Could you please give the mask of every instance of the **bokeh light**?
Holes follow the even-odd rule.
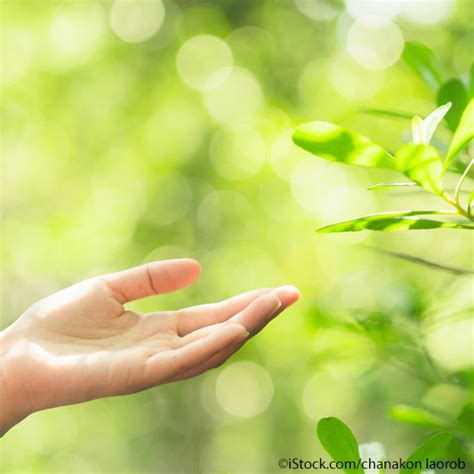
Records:
[[[345,0],[347,10],[354,18],[362,20],[367,19],[371,17],[375,17],[391,19],[396,17],[400,11],[400,4],[399,0],[379,0],[375,1],[359,0]]]
[[[165,18],[165,9],[162,0],[137,0],[133,1],[127,0],[116,0],[111,8],[110,17],[110,26],[117,36],[124,41],[130,43],[138,43],[146,40],[155,35],[162,25]]]
[[[425,43],[439,56],[447,78],[457,75],[466,80],[472,61],[472,7],[466,0],[294,0],[283,2],[176,2],[172,0],[115,0],[107,1],[2,2],[2,252],[1,319],[4,327],[45,296],[85,278],[160,259],[191,257],[200,261],[203,271],[194,284],[183,290],[134,302],[128,309],[144,313],[216,302],[253,288],[295,284],[303,298],[249,342],[222,367],[186,381],[160,386],[129,397],[115,397],[38,413],[26,419],[2,438],[0,461],[6,473],[123,472],[269,472],[292,445],[303,459],[323,454],[314,439],[315,424],[323,415],[343,418],[362,442],[381,441],[390,457],[409,453],[432,430],[404,425],[385,415],[396,404],[412,405],[452,420],[462,412],[470,392],[462,378],[471,372],[472,350],[472,281],[379,253],[360,245],[406,253],[444,264],[467,268],[472,260],[472,235],[454,230],[326,235],[313,232],[320,226],[365,214],[395,209],[435,209],[440,198],[420,195],[408,188],[365,191],[371,184],[402,180],[394,172],[345,166],[319,159],[293,145],[293,127],[312,119],[333,122],[362,133],[392,153],[401,143],[410,122],[367,114],[362,109],[376,107],[426,115],[435,108],[435,95],[399,59],[403,39]],[[450,134],[443,124],[436,136],[436,146],[446,147]],[[454,174],[445,179],[447,189],[455,188]],[[473,182],[466,176],[466,192]]]
[[[220,130],[213,137],[210,145],[209,156],[212,165],[220,175],[230,180],[242,180],[250,177],[259,172],[264,162],[266,153],[265,145],[260,135],[250,128],[240,127],[228,127]]]
[[[210,90],[218,86],[225,81],[232,71],[233,59],[232,52],[226,43],[218,37],[211,35],[198,35],[188,40],[181,46],[176,59],[178,73],[183,81],[189,86],[195,89],[203,91]]]
[[[404,45],[404,41],[402,33],[395,23],[388,21],[381,22],[377,17],[371,17],[370,19],[358,20],[352,25],[348,33],[347,40],[347,48],[353,59],[363,66],[369,69],[385,69],[395,63],[399,58],[402,52]]]
[[[252,121],[259,110],[262,106],[263,99],[260,84],[250,72],[242,68],[234,68],[226,79],[218,86],[205,94],[204,100],[206,108],[211,116],[219,122],[230,123],[247,123]]]
[[[331,20],[336,17],[341,11],[340,6],[335,2],[331,0],[295,0],[295,4],[300,11],[309,18],[316,21],[326,21]]]
[[[423,25],[434,25],[448,20],[455,11],[456,0],[432,0],[428,1],[422,0],[400,0],[401,14],[403,18],[413,23]]]
[[[216,398],[219,404],[226,412],[235,417],[246,418],[254,417],[267,409],[272,399],[273,393],[273,385],[272,380],[267,371],[259,365],[253,362],[241,361],[229,365],[223,369],[216,381]]]
[[[92,55],[97,53],[106,28],[103,10],[97,5],[85,5],[77,4],[74,9],[68,8],[59,9],[54,13],[50,24],[49,39],[51,46],[52,55],[49,59],[50,64],[57,69],[63,69],[80,64],[89,59]]]

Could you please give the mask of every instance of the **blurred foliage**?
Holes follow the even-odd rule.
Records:
[[[438,420],[455,431],[449,452],[467,459],[472,451],[472,340],[473,286],[470,277],[437,271],[367,249],[372,246],[466,268],[473,260],[471,233],[447,229],[390,234],[314,235],[313,227],[387,208],[408,209],[415,193],[420,208],[431,209],[438,197],[412,188],[373,192],[363,190],[376,181],[390,182],[389,170],[344,167],[315,158],[291,144],[292,128],[316,117],[366,135],[392,153],[410,134],[407,120],[384,116],[383,110],[424,117],[432,111],[438,95],[399,60],[406,41],[422,42],[436,52],[446,80],[462,77],[472,64],[473,12],[470,0],[364,2],[320,0],[200,1],[2,1],[2,145],[3,167],[2,327],[7,325],[35,300],[83,278],[156,259],[189,256],[199,259],[204,269],[197,285],[182,291],[133,304],[141,312],[212,301],[255,287],[293,283],[302,290],[303,299],[223,367],[193,380],[161,387],[134,396],[102,400],[35,414],[15,428],[2,440],[1,463],[6,472],[90,473],[113,472],[259,473],[276,471],[279,457],[324,455],[314,436],[314,421],[331,415],[344,419],[361,441],[381,441],[393,457],[404,456],[438,428],[426,420]],[[442,124],[437,135],[441,152],[452,133]],[[362,109],[383,111],[377,115],[363,113]],[[447,190],[457,183],[447,176]]]

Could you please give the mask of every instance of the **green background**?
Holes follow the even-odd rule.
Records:
[[[412,190],[365,191],[374,182],[401,180],[397,173],[349,168],[316,159],[291,144],[291,128],[309,119],[332,121],[362,133],[391,151],[408,138],[409,122],[361,114],[362,107],[383,107],[425,115],[434,109],[435,95],[398,60],[404,40],[426,42],[440,58],[449,78],[467,72],[473,57],[472,1],[423,2],[418,16],[406,9],[390,19],[390,6],[401,2],[273,1],[224,0],[217,2],[186,1],[142,2],[48,1],[2,1],[3,306],[2,328],[12,322],[33,302],[83,278],[158,259],[189,256],[200,260],[203,272],[194,287],[134,304],[135,310],[146,311],[215,301],[254,287],[293,284],[303,292],[301,300],[221,368],[197,378],[127,397],[106,399],[34,414],[2,439],[1,466],[6,472],[83,473],[119,472],[248,473],[280,472],[277,463],[281,457],[315,458],[324,454],[315,436],[316,421],[324,416],[338,416],[350,426],[360,442],[382,441],[390,460],[407,455],[436,428],[432,425],[416,427],[390,419],[389,408],[402,403],[424,409],[444,420],[455,420],[468,400],[472,358],[472,280],[408,263],[367,249],[366,244],[401,252],[464,268],[472,263],[472,237],[469,231],[443,230],[385,234],[315,235],[316,227],[370,212],[439,206],[437,199]],[[368,37],[360,15],[370,2],[380,22]],[[466,459],[473,446],[465,437],[451,446],[451,452]],[[443,126],[437,135],[440,143],[451,136]]]

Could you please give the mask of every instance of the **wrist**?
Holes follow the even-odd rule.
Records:
[[[11,355],[15,352],[15,337],[12,331],[8,328],[0,333],[0,436],[3,436],[8,430],[28,416],[31,412],[25,403],[22,403],[22,398],[18,389],[17,378],[15,374],[15,361],[16,357]]]

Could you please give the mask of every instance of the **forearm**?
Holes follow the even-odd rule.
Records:
[[[22,410],[20,401],[12,386],[11,380],[9,384],[9,378],[14,376],[7,367],[7,361],[9,357],[9,353],[13,348],[11,335],[6,330],[0,333],[0,436],[3,436],[6,432],[25,418],[28,414],[27,410]]]

